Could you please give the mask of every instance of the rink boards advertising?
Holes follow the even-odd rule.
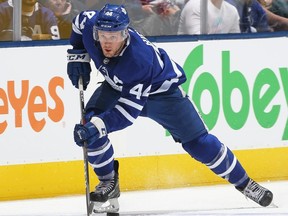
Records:
[[[233,150],[248,172],[254,179],[261,181],[288,179],[288,150],[287,146],[288,136],[288,69],[286,56],[275,53],[285,53],[288,41],[286,37],[238,40],[209,40],[188,42],[158,43],[157,45],[164,48],[174,60],[184,67],[188,80],[182,87],[189,95],[198,109],[208,129]],[[78,92],[71,84],[66,74],[66,50],[71,47],[67,45],[53,46],[10,47],[0,48],[1,64],[0,97],[0,138],[1,142],[0,161],[0,200],[31,198],[84,193],[84,186],[82,150],[73,143],[73,125],[81,120]],[[175,144],[168,132],[153,121],[139,117],[134,124],[125,130],[112,133],[110,138],[114,146],[115,155],[120,161],[120,181],[122,190],[132,190],[177,187],[226,183],[204,166],[190,158],[182,149],[180,144]],[[98,82],[103,79],[93,66],[91,82],[85,94],[85,101],[89,98]],[[91,188],[98,182],[90,170]]]

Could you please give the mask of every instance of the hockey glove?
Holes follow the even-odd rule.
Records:
[[[91,73],[90,59],[89,55],[86,50],[68,49],[67,52],[67,58],[68,62],[67,67],[67,73],[73,85],[77,88],[78,88],[78,83],[80,76],[82,76],[83,82],[83,89],[86,90],[88,85],[90,81],[90,71]]]
[[[81,147],[84,146],[84,142],[87,142],[87,146],[93,145],[92,144],[96,141],[104,136],[108,135],[107,134],[105,125],[103,121],[98,117],[93,117],[90,122],[89,122],[84,125],[80,124],[76,124],[74,128],[74,140],[77,145]]]

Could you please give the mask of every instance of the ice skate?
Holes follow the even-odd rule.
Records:
[[[91,203],[90,210],[91,213],[115,213],[119,211],[119,205],[118,198],[120,195],[119,182],[118,171],[119,165],[118,161],[114,160],[114,166],[115,174],[113,178],[109,180],[105,181],[100,181],[100,183],[96,186],[95,191],[90,193],[90,199]]]
[[[261,186],[257,183],[251,179],[250,179],[246,187],[243,189],[242,190],[238,188],[237,189],[247,197],[254,201],[260,205],[264,207],[266,207],[270,205],[273,199],[273,193],[269,190]]]

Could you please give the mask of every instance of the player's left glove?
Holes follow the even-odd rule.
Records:
[[[79,77],[82,76],[83,82],[83,87],[85,91],[90,81],[90,74],[91,70],[90,61],[90,57],[86,50],[68,49],[67,52],[67,58],[68,62],[67,67],[67,73],[73,85],[78,89],[78,85]]]
[[[107,135],[107,133],[105,125],[103,121],[98,117],[92,117],[90,122],[89,122],[84,125],[80,124],[76,124],[74,128],[74,140],[77,145],[81,147],[84,146],[84,142],[87,142],[87,146],[89,147],[91,145],[97,140]]]

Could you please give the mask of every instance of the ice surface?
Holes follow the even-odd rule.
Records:
[[[254,216],[267,215],[288,215],[288,181],[276,181],[274,182],[262,182],[261,184],[271,190],[274,195],[274,199],[273,204],[265,208],[261,207],[252,201],[247,199],[231,185],[225,185],[209,186],[159,190],[122,192],[119,199],[120,207],[120,215],[165,215],[169,216],[182,215],[193,215],[208,216],[212,215],[221,216],[250,215]],[[86,205],[85,194],[78,196],[60,197],[45,199],[39,199],[12,201],[6,201],[0,202],[0,216],[86,216]]]

